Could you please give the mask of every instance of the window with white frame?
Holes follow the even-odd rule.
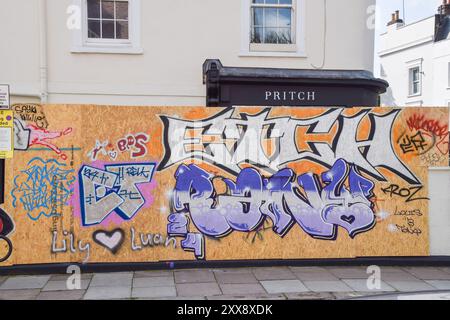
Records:
[[[293,4],[293,0],[252,0],[251,9],[251,43],[261,44],[291,44],[295,43],[295,30],[292,28],[294,24]]]
[[[247,55],[251,55],[255,54],[260,55],[289,55],[304,56],[304,21],[303,17],[304,11],[304,0],[242,0],[243,8],[242,29],[242,37],[241,54]]]
[[[420,67],[418,66],[409,69],[409,95],[411,96],[416,95],[420,95],[421,93],[421,74]]]
[[[116,53],[142,53],[142,49],[140,46],[140,0],[72,0],[81,6],[82,16],[82,23],[81,30],[74,30],[74,42],[72,52]]]
[[[94,0],[87,0],[87,35],[89,39],[129,39],[129,5],[128,1]]]

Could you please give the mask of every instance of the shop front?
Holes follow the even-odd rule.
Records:
[[[226,68],[216,60],[208,60],[204,67],[208,107],[126,107],[91,105],[14,105],[15,145],[14,158],[6,161],[3,210],[0,216],[4,242],[2,270],[63,268],[70,264],[81,264],[84,268],[119,269],[170,268],[193,266],[278,264],[376,261],[417,261],[430,258],[429,197],[428,173],[430,167],[448,167],[448,108],[383,108],[377,106],[378,97],[388,85],[365,72],[337,71],[303,71],[272,69]]]

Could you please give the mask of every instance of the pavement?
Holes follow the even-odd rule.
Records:
[[[264,267],[258,268],[176,270],[148,271],[108,273],[81,274],[80,288],[68,291],[67,282],[69,275],[0,276],[0,299],[51,300],[72,300],[131,299],[226,300],[280,300],[291,299],[295,300],[314,299],[363,299],[367,298],[380,299],[398,299],[401,294],[410,293],[403,298],[425,297],[423,293],[433,292],[435,299],[450,299],[450,267],[381,267],[379,288],[369,289],[367,267]]]

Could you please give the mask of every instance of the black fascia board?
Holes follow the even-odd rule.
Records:
[[[377,106],[379,95],[385,92],[389,84],[384,80],[375,78],[371,72],[362,70],[313,70],[237,67],[224,67],[219,60],[206,60],[204,66],[204,81],[207,87],[207,106],[254,106],[258,105],[277,106],[342,106],[346,107],[361,106]],[[270,91],[277,97],[284,96],[285,99],[262,99],[264,94],[271,95]],[[315,99],[305,99],[309,96]]]

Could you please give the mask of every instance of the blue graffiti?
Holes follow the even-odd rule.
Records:
[[[62,214],[57,210],[66,204],[72,193],[71,186],[75,180],[74,169],[67,169],[66,165],[53,159],[46,160],[36,157],[28,162],[27,169],[21,171],[14,179],[14,186],[11,192],[13,200],[12,205],[16,209],[20,204],[26,212],[28,217],[34,221],[39,220],[42,216],[46,217],[59,216]]]
[[[82,224],[85,226],[100,224],[113,212],[117,213],[122,219],[129,220],[143,207],[146,202],[146,196],[139,190],[138,185],[151,183],[156,163],[127,163],[122,164],[104,165],[105,169],[101,169],[85,165],[80,168],[79,173],[80,207],[81,208]]]
[[[172,199],[172,206],[175,212],[169,215],[168,234],[185,238],[182,244],[183,249],[193,251],[199,260],[205,257],[204,236],[216,238],[224,237],[234,231],[249,232],[257,230],[267,217],[272,221],[274,232],[283,237],[287,234],[294,224],[298,224],[304,232],[316,239],[336,240],[338,227],[344,228],[352,239],[358,234],[372,229],[375,224],[374,206],[372,202],[374,183],[361,175],[356,167],[339,158],[330,170],[323,173],[320,177],[316,174],[308,173],[298,176],[290,169],[283,169],[268,179],[252,168],[246,168],[241,171],[235,182],[229,179],[222,179],[228,188],[226,194],[217,194],[213,184],[214,176],[195,165],[180,165],[175,174],[176,183]],[[199,232],[193,233],[189,231],[189,221],[191,221]]]

